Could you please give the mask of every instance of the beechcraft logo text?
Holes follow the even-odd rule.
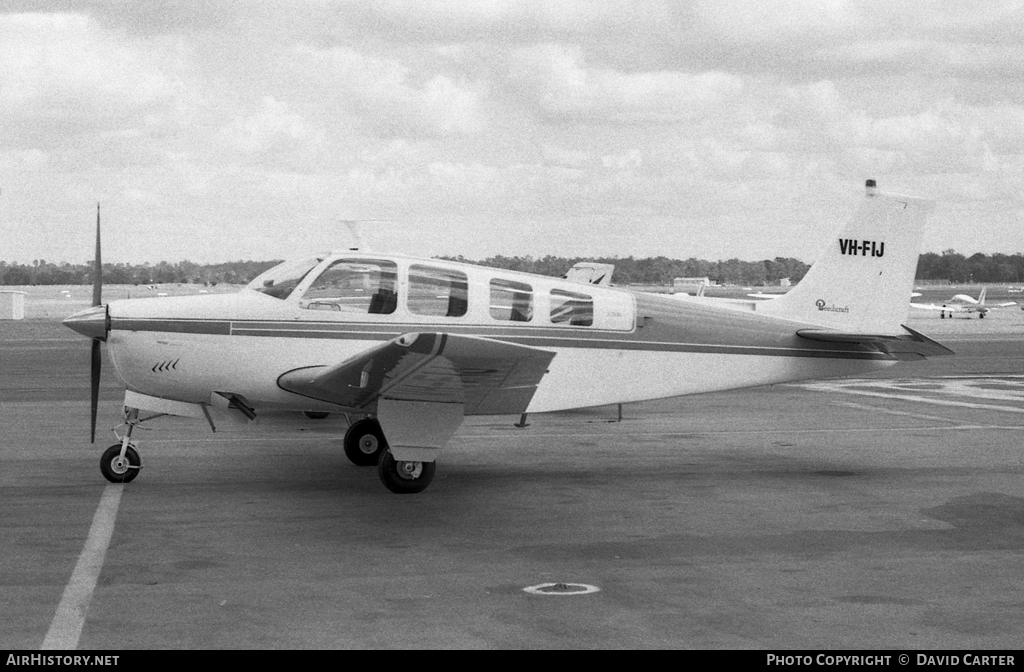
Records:
[[[852,239],[839,239],[841,255],[853,255],[877,257],[883,257],[884,253],[885,243],[883,242],[865,240],[859,241]]]
[[[822,299],[818,299],[815,304],[819,311],[849,313],[850,309],[846,306],[840,307],[833,304],[829,305]]]

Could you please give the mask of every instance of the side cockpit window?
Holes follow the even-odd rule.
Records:
[[[500,279],[492,279],[490,283],[490,316],[497,320],[519,322],[530,322],[533,318],[533,291],[531,286],[524,283]]]
[[[585,294],[554,289],[551,292],[551,304],[550,319],[552,323],[561,324],[568,324],[574,326],[593,326],[594,310],[592,297]]]
[[[392,314],[397,306],[397,294],[396,289],[397,267],[394,262],[383,260],[348,260],[342,259],[333,263],[318,276],[303,293],[299,305],[304,309],[371,314]]]
[[[285,262],[274,267],[261,274],[246,286],[247,289],[280,299],[286,299],[309,273],[314,268],[321,262],[322,258],[313,257],[295,261]]]
[[[410,267],[407,305],[410,312],[417,315],[432,316],[461,317],[467,314],[468,306],[468,280],[466,275],[460,271],[417,264]]]

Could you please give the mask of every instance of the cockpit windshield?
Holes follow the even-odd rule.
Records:
[[[246,289],[257,291],[276,298],[283,299],[287,298],[308,273],[322,261],[323,257],[312,257],[303,259],[284,262],[264,272],[247,285]]]

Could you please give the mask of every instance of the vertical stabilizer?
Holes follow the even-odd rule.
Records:
[[[932,201],[877,192],[874,180],[868,180],[865,197],[853,218],[828,244],[826,250],[797,285],[778,300],[757,304],[757,312],[782,318],[802,321],[847,332],[886,334],[902,333],[901,324],[906,321],[927,213],[932,209]]]

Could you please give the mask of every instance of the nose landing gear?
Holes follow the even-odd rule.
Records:
[[[121,442],[111,446],[104,451],[100,460],[100,470],[104,477],[112,483],[127,483],[132,481],[138,474],[142,467],[141,458],[134,444],[129,441],[135,425],[139,424],[138,409],[126,409],[125,424],[128,428],[123,436],[118,436]]]

